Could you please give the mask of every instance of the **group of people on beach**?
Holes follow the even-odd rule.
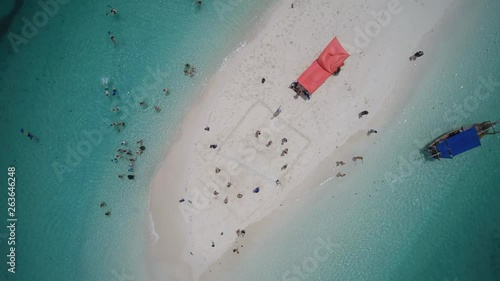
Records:
[[[288,148],[286,148],[282,150],[281,155],[282,157],[287,155],[288,153]],[[261,131],[259,130],[258,129],[255,133],[255,138],[259,138],[260,134],[261,136]],[[281,143],[281,145],[283,145],[288,142],[288,139],[286,138],[282,138]],[[281,169],[282,171],[287,169],[288,165],[289,164],[286,164],[281,167]],[[273,143],[270,139],[266,145],[266,147],[270,147],[272,144]],[[279,110],[281,109],[277,109]],[[278,111],[280,112],[282,111]]]

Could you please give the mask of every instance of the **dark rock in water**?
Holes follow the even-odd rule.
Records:
[[[140,150],[145,151],[145,146],[140,146]]]

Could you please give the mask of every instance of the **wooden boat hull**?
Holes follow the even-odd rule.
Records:
[[[428,151],[432,158],[439,159],[441,158],[440,153],[438,150],[437,146],[441,143],[452,137],[470,129],[474,127],[476,131],[479,138],[480,139],[487,135],[489,130],[498,122],[493,123],[489,121],[484,121],[486,122],[471,124],[473,125],[464,126],[455,129],[443,134],[434,140],[428,147]]]

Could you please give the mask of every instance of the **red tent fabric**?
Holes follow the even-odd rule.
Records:
[[[317,90],[326,80],[330,76],[340,67],[343,66],[344,62],[349,56],[349,55],[339,42],[336,36],[326,47],[317,59],[304,71],[297,80],[307,91],[311,94]]]

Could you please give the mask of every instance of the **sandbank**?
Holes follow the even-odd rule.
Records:
[[[248,228],[277,210],[294,202],[290,198],[297,198],[335,173],[336,161],[344,160],[347,169],[354,164],[352,157],[362,154],[364,142],[371,142],[377,135],[368,137],[366,133],[369,129],[381,127],[400,107],[407,97],[404,86],[411,83],[411,72],[425,71],[422,65],[430,64],[426,55],[411,63],[408,57],[421,48],[434,46],[421,44],[439,25],[455,1],[447,0],[437,2],[428,0],[414,1],[375,0],[370,2],[341,0],[331,1],[310,0],[306,1],[278,1],[272,8],[265,21],[237,52],[232,55],[205,87],[202,95],[185,118],[175,144],[170,147],[152,182],[150,207],[158,239],[152,244],[150,260],[152,280],[205,280],[210,277],[211,266],[225,256],[223,260],[237,260],[239,255],[232,252],[237,242],[245,239],[237,236],[236,230]],[[313,61],[335,35],[351,55],[339,75],[329,78],[312,96],[311,100],[295,99],[294,94],[288,87]],[[247,239],[264,232],[246,232]],[[278,106],[282,111],[278,117],[271,119]],[[365,110],[370,114],[358,119],[358,113]],[[288,148],[288,155],[280,156],[284,148]],[[262,134],[258,137],[254,137],[257,130]],[[216,150],[209,147],[213,144],[217,144]],[[287,138],[287,143],[281,144],[283,138]],[[260,193],[252,192],[258,186]]]

